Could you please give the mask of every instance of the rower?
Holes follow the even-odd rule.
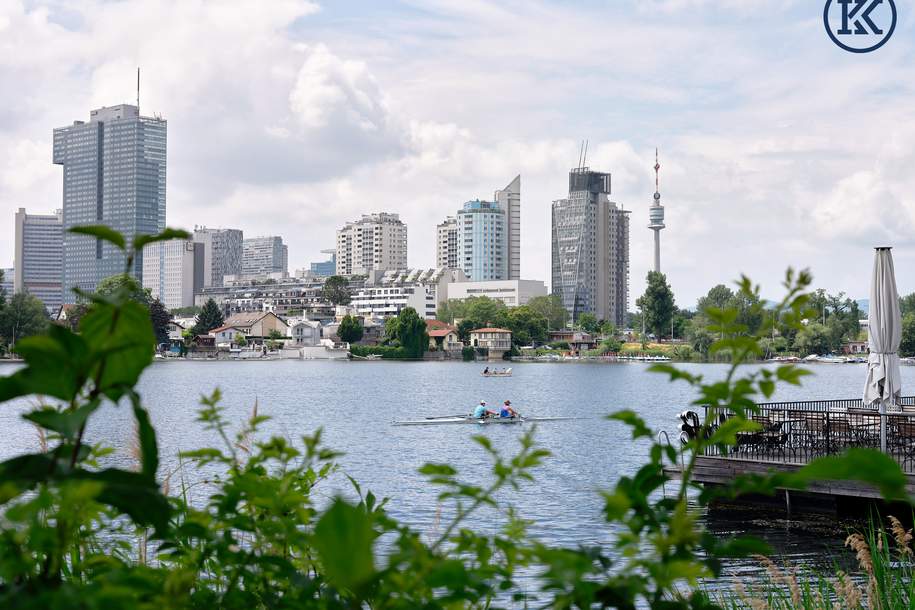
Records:
[[[495,416],[498,414],[486,408],[486,401],[481,400],[479,405],[475,409],[472,416],[475,419],[483,419],[487,417]]]
[[[489,369],[488,366],[484,369],[483,374],[485,375],[489,373]]]
[[[520,416],[518,412],[514,410],[511,404],[510,400],[506,400],[504,403],[500,412],[500,418],[514,418]]]

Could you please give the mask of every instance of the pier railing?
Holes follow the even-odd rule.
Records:
[[[706,447],[705,455],[770,463],[803,465],[818,457],[837,454],[851,447],[881,448],[881,417],[886,417],[886,452],[897,461],[906,473],[915,474],[915,396],[901,398],[895,407],[882,416],[876,407],[864,405],[861,399],[760,403],[751,418],[759,424],[759,430],[737,434],[737,444],[722,454],[719,447]],[[733,414],[725,410],[717,413],[717,424],[721,423]]]

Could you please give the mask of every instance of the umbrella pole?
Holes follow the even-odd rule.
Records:
[[[880,448],[883,453],[886,453],[887,449],[886,420],[886,401],[882,400],[880,402]]]

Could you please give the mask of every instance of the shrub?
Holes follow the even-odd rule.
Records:
[[[380,355],[384,359],[410,359],[405,349],[399,346],[373,346],[351,345],[350,350],[353,355],[357,356]]]
[[[475,351],[473,347],[468,346],[464,346],[461,352],[463,361],[475,361]]]

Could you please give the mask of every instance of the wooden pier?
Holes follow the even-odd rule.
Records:
[[[738,443],[725,454],[719,454],[717,448],[708,447],[705,455],[697,457],[691,481],[707,486],[726,486],[740,475],[760,475],[794,472],[813,459],[826,455],[835,455],[851,447],[880,448],[881,417],[885,418],[887,453],[899,463],[908,480],[907,492],[915,497],[915,398],[907,397],[901,400],[897,411],[884,415],[861,404],[860,400],[815,401],[759,404],[757,413],[753,417],[760,425],[761,431],[738,435]],[[876,488],[858,481],[813,481],[803,490],[781,488],[774,496],[746,495],[734,500],[718,500],[717,504],[771,508],[799,513],[856,514],[883,505],[881,495]],[[680,467],[669,467],[666,471],[671,478],[681,478]]]

